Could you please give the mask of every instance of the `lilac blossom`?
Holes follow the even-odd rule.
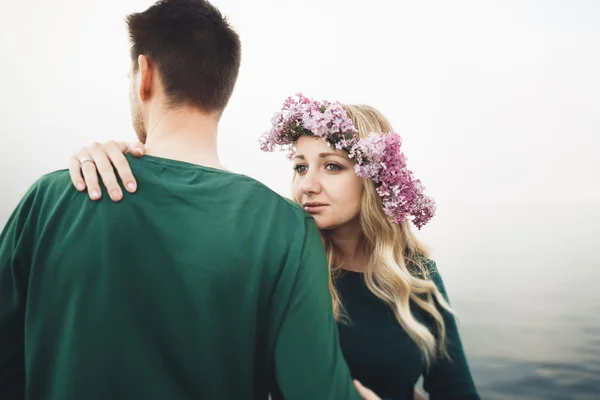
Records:
[[[424,194],[425,188],[407,167],[407,158],[401,150],[402,140],[399,134],[394,132],[384,133],[373,133],[358,142],[356,129],[340,102],[314,101],[299,93],[286,99],[282,109],[273,116],[271,129],[263,134],[259,140],[261,150],[269,152],[279,149],[288,151],[288,157],[291,158],[294,144],[301,135],[322,137],[332,148],[346,151],[356,163],[354,167],[356,175],[373,180],[376,186],[376,190],[382,201],[383,210],[393,223],[412,221],[419,230],[435,215],[436,207],[434,200]]]
[[[371,179],[375,182],[378,194],[382,200],[384,212],[396,223],[412,220],[415,225],[419,229],[428,222],[434,216],[436,208],[435,203],[432,199],[424,194],[424,187],[420,181],[415,178],[413,174],[407,167],[407,158],[401,150],[402,141],[400,136],[394,132],[383,134],[372,133],[366,138],[358,142],[351,150],[352,157],[356,160],[355,173],[359,176]]]

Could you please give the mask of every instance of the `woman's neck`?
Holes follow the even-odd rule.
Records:
[[[364,250],[362,232],[358,223],[358,226],[351,227],[347,226],[327,231],[327,235],[333,244],[342,254],[344,263],[341,267],[348,270],[358,272],[364,272],[368,260]]]

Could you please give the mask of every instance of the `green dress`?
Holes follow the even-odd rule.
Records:
[[[0,400],[187,399],[266,399],[271,388],[277,386],[287,399],[358,399],[339,346],[337,327],[332,314],[325,255],[315,223],[307,213],[249,177],[149,156],[139,159],[127,157],[140,189],[114,204],[105,193],[98,203],[73,189],[67,170],[45,175],[33,185],[17,207],[0,235]]]
[[[340,339],[344,355],[353,376],[384,399],[403,400],[413,399],[414,387],[420,376],[424,375],[424,388],[429,394],[431,400],[442,399],[479,399],[462,346],[455,319],[447,312],[442,312],[445,320],[449,352],[451,361],[445,360],[435,362],[427,371],[419,349],[399,324],[389,307],[369,290],[364,281],[362,273],[345,271],[336,284],[350,322],[338,324]],[[447,300],[447,295],[443,282],[433,262],[429,261],[428,265],[431,272],[431,278]],[[413,304],[411,308],[416,318],[432,327],[434,323],[420,308]]]

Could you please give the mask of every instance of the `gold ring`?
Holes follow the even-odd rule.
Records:
[[[89,158],[90,157],[86,157],[81,160],[80,161],[80,166],[84,166],[82,165],[86,162],[90,162],[94,163],[93,159]]]

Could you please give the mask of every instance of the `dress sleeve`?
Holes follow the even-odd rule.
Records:
[[[436,400],[440,399],[449,400],[480,400],[471,374],[461,341],[456,321],[453,315],[442,309],[441,312],[444,318],[449,359],[442,358],[434,362],[429,369],[424,375],[424,388],[429,394],[431,400]],[[443,281],[434,262],[430,262],[430,275],[431,279],[436,285],[443,296],[449,303],[449,299]]]

